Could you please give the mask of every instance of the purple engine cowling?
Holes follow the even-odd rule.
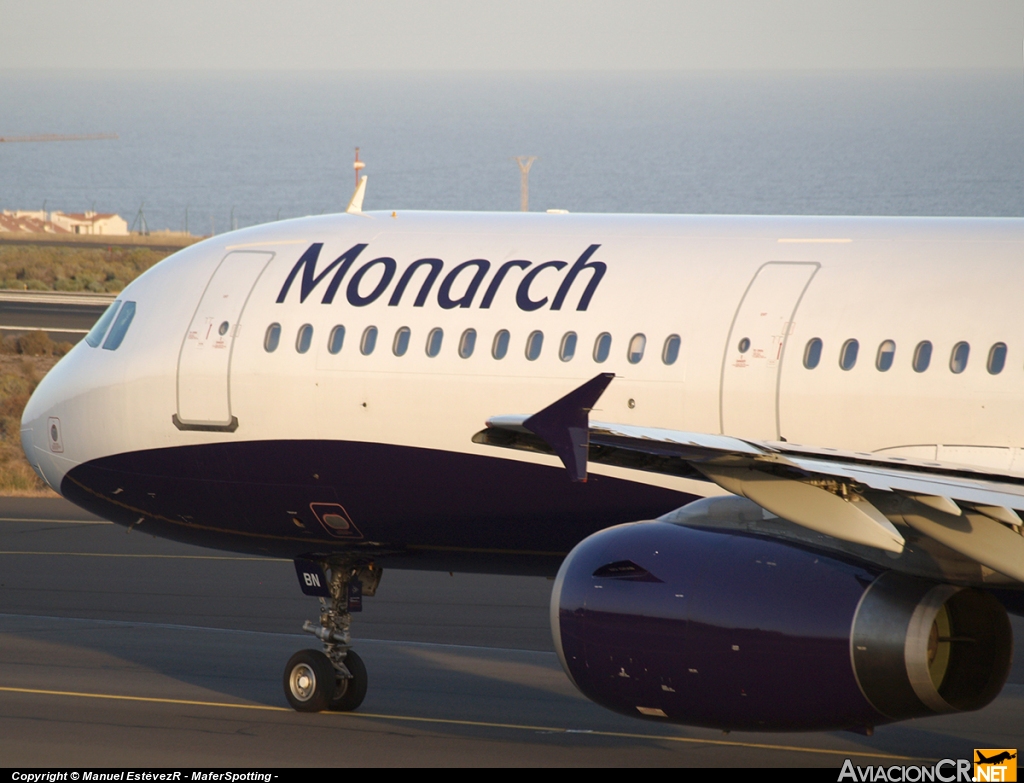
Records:
[[[653,520],[610,528],[586,538],[566,557],[555,582],[551,606],[552,632],[563,668],[583,694],[603,706],[628,715],[730,730],[790,731],[837,729],[869,730],[877,725],[914,717],[982,708],[998,695],[1008,675],[1012,656],[1012,632],[1003,606],[990,594],[876,570],[761,536],[694,528]]]

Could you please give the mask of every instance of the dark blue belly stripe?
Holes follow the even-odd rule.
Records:
[[[653,518],[695,499],[693,495],[614,478],[592,475],[586,484],[571,483],[565,470],[507,459],[393,445],[343,441],[248,441],[167,448],[120,454],[81,464],[67,474],[60,489],[63,495],[85,509],[125,526],[140,525],[140,531],[197,545],[245,553],[284,557],[346,551],[364,554],[390,566],[486,572],[554,574],[563,556],[579,541],[596,530],[624,522]]]

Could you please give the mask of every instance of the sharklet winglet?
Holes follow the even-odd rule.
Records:
[[[361,214],[365,192],[367,179],[367,175],[363,175],[360,179],[356,188],[345,211],[350,214]]]
[[[551,447],[567,469],[573,482],[584,483],[587,479],[587,459],[589,444],[589,413],[615,376],[611,373],[601,373],[547,407],[531,416],[523,422],[522,426],[542,439]]]

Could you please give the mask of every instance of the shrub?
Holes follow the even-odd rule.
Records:
[[[54,354],[55,344],[46,332],[40,331],[33,331],[18,338],[17,344],[19,353],[30,356],[49,356]]]
[[[49,494],[45,485],[28,463],[21,449],[20,424],[23,410],[39,381],[57,360],[51,356],[9,355],[17,352],[17,347],[22,339],[32,337],[30,344],[45,344],[37,335],[42,335],[49,343],[54,354],[69,344],[54,345],[47,334],[40,332],[18,338],[6,338],[0,343],[0,347],[13,348],[0,355],[0,495]]]
[[[116,293],[146,270],[169,254],[143,247],[82,247],[0,246],[0,286],[7,289],[30,290],[90,291]]]

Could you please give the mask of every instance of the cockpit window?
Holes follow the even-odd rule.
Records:
[[[121,300],[116,300],[108,307],[86,336],[85,340],[87,344],[94,348],[99,346],[102,341],[105,334],[116,314],[121,304]]]
[[[118,314],[103,345],[103,350],[116,350],[121,344],[130,326],[135,314],[137,304],[133,301],[125,301]]]

